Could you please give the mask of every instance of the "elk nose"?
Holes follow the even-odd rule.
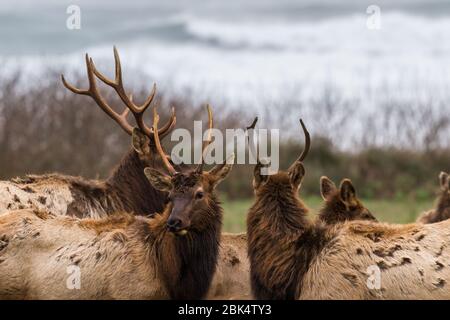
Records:
[[[181,226],[182,222],[180,219],[174,218],[172,218],[167,221],[167,226],[170,232],[175,232],[179,231],[179,230]]]

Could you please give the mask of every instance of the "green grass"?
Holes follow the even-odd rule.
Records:
[[[379,221],[395,223],[406,223],[413,222],[420,213],[433,207],[434,200],[399,199],[381,200],[363,200],[364,205],[376,216]],[[224,231],[229,232],[245,232],[246,228],[245,224],[247,211],[252,204],[253,199],[237,200],[231,200],[227,199],[223,201],[224,215]],[[320,197],[303,197],[304,202],[311,210],[311,217],[315,216],[322,206],[323,202]]]

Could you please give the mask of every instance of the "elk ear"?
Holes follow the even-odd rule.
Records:
[[[221,181],[226,178],[228,174],[229,174],[233,166],[234,162],[235,155],[233,152],[225,161],[223,164],[219,164],[212,168],[208,173],[211,177],[213,181],[213,185],[215,186]]]
[[[142,156],[150,154],[150,139],[139,129],[135,127],[132,132],[132,144],[133,148],[138,154],[138,155]]]
[[[445,172],[441,172],[439,176],[440,184],[441,188],[443,191],[448,190],[450,186],[450,182],[449,175]]]
[[[345,179],[341,182],[340,189],[340,196],[343,203],[348,207],[353,207],[357,205],[357,202],[356,191],[352,183],[349,179]]]
[[[332,195],[336,192],[337,188],[334,182],[327,177],[326,176],[322,176],[320,179],[320,189],[322,198],[326,201],[329,200]]]
[[[294,188],[298,189],[305,175],[305,169],[302,162],[298,161],[296,161],[289,169],[288,173],[290,180],[290,181]]]
[[[171,177],[155,169],[148,167],[144,169],[144,172],[147,178],[154,188],[160,191],[164,191],[167,192],[171,191],[172,187]]]
[[[266,183],[269,177],[269,175],[267,174],[262,174],[262,170],[263,168],[268,166],[268,164],[260,163],[262,162],[258,161],[254,169],[254,188],[256,188],[260,186],[262,184]]]

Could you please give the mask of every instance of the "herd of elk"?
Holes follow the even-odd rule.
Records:
[[[155,85],[144,104],[138,106],[126,95],[123,83],[120,59],[116,48],[114,48],[115,68],[115,81],[108,79],[97,70],[91,58],[86,54],[86,64],[89,83],[89,90],[81,90],[69,85],[62,75],[63,84],[74,93],[90,96],[106,114],[119,124],[124,131],[132,136],[132,147],[107,179],[103,181],[85,179],[77,177],[54,174],[37,176],[33,175],[0,182],[0,213],[13,210],[37,208],[55,215],[64,215],[82,218],[102,218],[121,211],[139,215],[150,215],[156,212],[161,212],[166,202],[167,194],[153,187],[144,174],[144,168],[149,167],[162,171],[166,170],[155,144],[153,128],[146,126],[143,120],[143,115],[153,101],[156,91]],[[224,234],[220,251],[217,271],[208,298],[217,298],[249,297],[248,272],[249,266],[246,257],[246,240],[240,235]],[[95,76],[114,89],[127,107],[121,114],[116,113],[99,92]],[[161,139],[169,133],[177,121],[173,108],[170,120],[158,132]],[[131,110],[138,128],[133,128],[126,119]]]
[[[321,178],[321,190],[325,203],[316,222],[307,218],[308,210],[298,196],[298,191],[305,173],[303,162],[308,149],[297,159],[286,173],[282,171],[270,176],[261,175],[261,162],[255,167],[253,184],[255,193],[255,201],[248,214],[247,225],[248,248],[251,267],[251,278],[252,292],[257,299],[450,299],[450,293],[448,281],[450,274],[450,250],[447,245],[450,237],[450,220],[434,224],[417,224],[401,225],[378,223],[357,197],[355,188],[350,180],[344,179],[338,189],[328,178]],[[379,268],[382,278],[380,288],[371,288],[367,285],[368,271],[372,267]],[[307,139],[309,138],[306,130],[302,123]]]
[[[222,212],[215,189],[219,182],[226,177],[232,168],[234,157],[208,171],[203,170],[203,162],[194,169],[186,168],[178,172],[165,156],[158,135],[158,116],[155,108],[153,125],[155,146],[167,173],[148,167],[144,169],[146,177],[157,190],[168,193],[167,203],[162,213],[149,218],[123,213],[97,219],[80,219],[64,216],[57,216],[37,209],[13,211],[0,215],[2,247],[0,265],[0,298],[28,299],[160,299],[164,298],[179,299],[201,299],[207,294],[216,268],[221,234]],[[80,268],[82,290],[72,290],[65,286],[68,265],[75,265]]]
[[[349,179],[343,179],[338,187],[324,175],[320,180],[320,191],[325,204],[315,220],[308,217],[309,210],[297,194],[305,175],[304,161],[310,149],[310,135],[301,119],[300,123],[305,137],[304,151],[288,170],[264,175],[261,170],[268,165],[257,158],[253,179],[254,203],[247,213],[247,234],[221,234],[222,210],[215,188],[231,171],[234,161],[233,156],[208,171],[204,170],[204,155],[212,136],[203,143],[200,163],[195,169],[185,164],[175,165],[164,151],[160,141],[175,127],[176,118],[173,107],[169,121],[159,129],[159,115],[154,107],[152,126],[147,126],[143,119],[144,113],[151,105],[156,93],[155,85],[143,105],[137,105],[124,89],[119,55],[114,47],[115,79],[111,80],[98,71],[90,57],[85,55],[89,87],[85,90],[74,87],[62,77],[63,85],[74,93],[88,96],[127,133],[132,136],[132,147],[105,181],[53,174],[37,176],[33,175],[0,182],[0,299],[251,299],[376,299],[449,298],[450,254],[447,244],[450,231],[450,176],[442,172],[439,176],[441,191],[436,208],[420,216],[415,224],[401,225],[380,223],[357,197],[355,188]],[[123,113],[117,113],[100,94],[96,78],[113,88],[125,106]],[[367,286],[368,268],[378,267],[382,276],[381,287],[372,289]],[[68,267],[77,267],[80,273],[81,289],[67,287]],[[207,106],[209,134],[213,126],[212,110]],[[130,110],[138,127],[133,127],[128,121]],[[257,119],[247,129],[255,127]]]
[[[59,215],[65,215],[83,218],[87,217],[94,218],[104,217],[118,211],[131,212],[139,216],[161,211],[164,205],[166,195],[152,186],[144,176],[144,168],[150,167],[163,171],[164,167],[155,148],[154,131],[145,124],[143,118],[144,113],[151,104],[155,96],[156,90],[155,84],[147,99],[142,105],[138,105],[126,94],[123,84],[120,59],[116,48],[114,48],[115,66],[115,80],[110,80],[97,70],[92,59],[86,54],[86,63],[89,87],[86,91],[71,86],[62,75],[63,85],[74,93],[90,96],[104,112],[116,122],[127,134],[131,135],[133,148],[128,151],[109,177],[103,181],[85,179],[77,177],[54,174],[37,176],[32,175],[7,181],[0,182],[0,213],[9,210],[32,208],[38,208]],[[96,77],[114,89],[126,107],[122,113],[117,113],[100,94],[96,81]],[[177,122],[173,108],[168,123],[159,130],[160,139],[166,136]],[[128,121],[130,110],[136,122],[137,128],[133,127]]]

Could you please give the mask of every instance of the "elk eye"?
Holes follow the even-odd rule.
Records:
[[[202,191],[198,191],[195,195],[195,198],[199,200],[203,198],[204,197],[204,193]]]

